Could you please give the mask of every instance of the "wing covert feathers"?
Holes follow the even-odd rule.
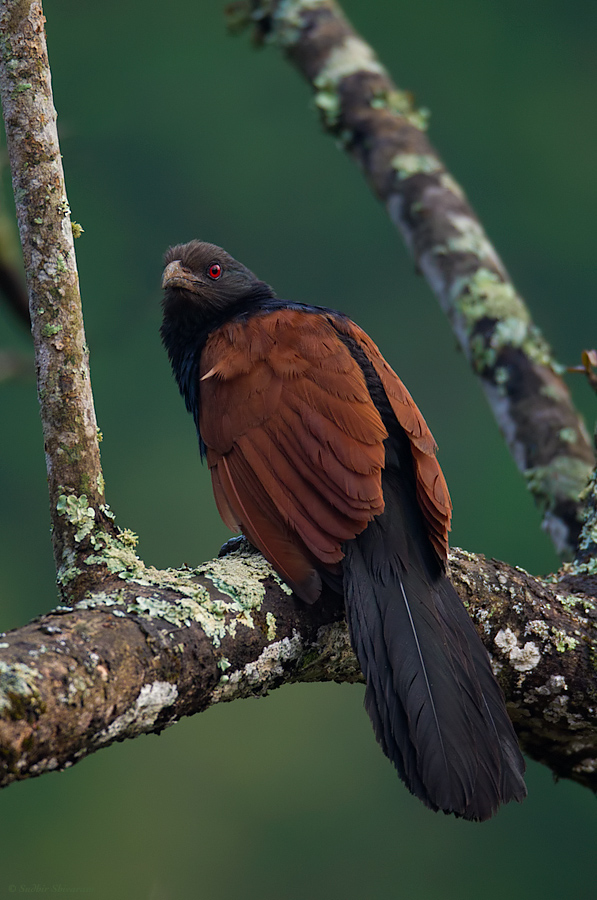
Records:
[[[334,321],[337,329],[356,341],[373,367],[380,380],[397,420],[410,439],[415,469],[417,488],[417,498],[424,514],[430,539],[440,558],[447,562],[448,550],[448,535],[450,530],[452,506],[447,485],[440,466],[436,458],[436,444],[423,416],[406,388],[398,376],[388,364],[373,341],[359,326],[347,319],[339,319]]]
[[[313,574],[318,563],[335,568],[343,557],[342,544],[360,532],[384,507],[381,480],[387,432],[372,401],[362,371],[325,317],[286,309],[224,325],[209,337],[200,360],[201,434],[206,446],[218,508],[226,524],[239,523],[259,549],[288,579],[303,599],[314,600],[313,590],[319,583]],[[309,591],[300,586],[308,581]]]
[[[209,337],[201,356],[201,435],[207,447],[216,503],[225,524],[251,528],[245,520],[250,511],[253,541],[271,562],[271,531],[255,507],[268,503],[268,516],[274,509],[278,526],[290,541],[298,539],[304,550],[305,566],[311,574],[316,563],[333,566],[343,558],[342,543],[360,533],[384,507],[381,481],[387,432],[370,394],[363,373],[338,334],[343,331],[358,341],[380,379],[396,417],[411,441],[419,499],[433,546],[441,559],[446,559],[451,507],[447,488],[435,456],[435,443],[423,418],[405,387],[364,332],[347,319],[283,308],[225,324]],[[293,564],[292,584],[300,584],[298,569]],[[251,491],[248,482],[261,486]],[[224,457],[229,470],[222,472]]]

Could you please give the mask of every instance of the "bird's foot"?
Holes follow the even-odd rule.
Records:
[[[255,548],[253,546],[243,534],[231,538],[223,544],[218,553],[218,558],[224,557],[232,553],[240,550],[244,550],[248,552],[255,552]]]

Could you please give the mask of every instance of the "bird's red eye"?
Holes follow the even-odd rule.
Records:
[[[208,273],[209,277],[213,279],[217,279],[221,276],[222,272],[222,267],[217,263],[212,263],[208,269]]]

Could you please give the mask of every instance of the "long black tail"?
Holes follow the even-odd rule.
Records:
[[[344,589],[351,640],[367,682],[365,705],[379,742],[410,790],[431,808],[475,820],[488,819],[502,803],[527,796],[522,774],[525,767],[503,698],[490,666],[489,658],[460,599],[433,555],[418,512],[395,469],[384,472],[385,512],[370,523],[363,533],[345,545]]]

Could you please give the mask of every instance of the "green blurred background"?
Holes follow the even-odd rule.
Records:
[[[477,386],[434,299],[358,171],[321,131],[307,88],[274,48],[254,50],[246,36],[227,36],[220,2],[46,0],[47,31],[69,198],[75,220],[85,228],[77,249],[107,492],[120,524],[138,531],[142,558],[158,566],[196,563],[215,554],[228,535],[215,513],[207,472],[200,467],[194,429],[175,387],[158,335],[161,257],[168,245],[198,237],[222,244],[286,297],[342,308],[368,330],[413,392],[436,436],[455,507],[453,543],[544,573],[557,561]],[[22,885],[86,889],[93,897],[218,900],[360,898],[595,898],[596,803],[588,792],[571,783],[555,784],[547,769],[529,764],[529,798],[480,826],[432,814],[407,794],[373,740],[358,685],[288,686],[267,699],[220,706],[165,732],[108,748],[65,772],[14,785],[0,795],[0,895]],[[594,1],[525,3],[518,0],[348,0],[344,9],[400,83],[431,109],[431,137],[477,210],[544,332],[566,364],[578,362],[581,349],[596,344],[597,316],[594,300],[597,113],[597,8]],[[22,380],[1,385],[0,629],[13,628],[51,607],[55,601],[41,432],[33,382]],[[0,346],[28,351],[28,337],[4,309],[0,309]],[[592,428],[594,400],[580,377],[572,389]]]

